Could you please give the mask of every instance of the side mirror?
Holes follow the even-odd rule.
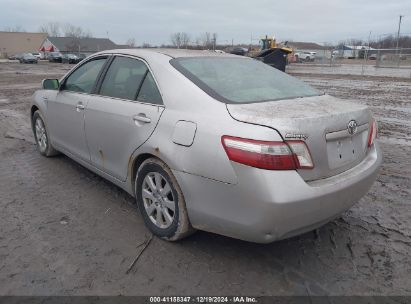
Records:
[[[56,79],[45,79],[42,81],[42,85],[43,89],[48,90],[58,90],[59,88],[59,81]]]

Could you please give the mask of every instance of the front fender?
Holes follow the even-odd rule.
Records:
[[[31,102],[31,110],[30,117],[32,120],[32,116],[35,110],[37,109],[42,113],[43,117],[47,120],[47,111],[48,103],[51,102],[55,102],[58,91],[52,90],[38,90],[33,94]]]

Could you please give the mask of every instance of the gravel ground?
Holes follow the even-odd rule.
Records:
[[[291,66],[290,73],[333,95],[369,105],[380,122],[380,138],[385,159],[378,179],[368,194],[340,218],[313,232],[267,245],[248,243],[204,232],[200,232],[178,243],[170,243],[153,238],[131,270],[127,271],[150,236],[130,196],[123,191],[64,156],[47,159],[37,154],[29,126],[29,100],[43,78],[59,77],[69,69],[69,65],[42,63],[34,66],[0,62],[0,295],[196,295],[200,294],[261,295],[411,295],[411,165],[410,161],[411,139],[411,79],[403,76],[403,71],[393,77],[381,75],[373,76],[349,75],[321,67]]]

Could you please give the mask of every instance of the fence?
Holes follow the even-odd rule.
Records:
[[[290,56],[291,58],[288,62],[295,63],[313,64],[328,65],[336,65],[341,64],[341,58],[333,55],[333,50],[329,49],[317,50],[300,50],[296,49]],[[310,55],[306,54],[310,52]]]
[[[334,66],[344,64],[358,64],[370,66],[374,66],[378,68],[382,68],[386,67],[393,68],[407,68],[411,69],[411,48],[401,48],[397,49],[382,49],[358,50],[349,54],[347,53],[342,53],[338,50],[324,49],[326,50],[315,50],[315,60],[299,60],[298,62],[306,64],[316,64]],[[296,50],[295,53],[311,52],[313,51],[302,51]],[[296,61],[294,60],[290,60],[291,63]]]
[[[380,49],[376,50],[376,67],[383,67],[400,68],[402,67],[407,68],[411,68],[411,49],[410,48],[406,49]]]

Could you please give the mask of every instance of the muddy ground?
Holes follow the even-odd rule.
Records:
[[[43,78],[59,77],[69,69],[69,65],[42,63],[35,65],[21,65],[14,63],[0,63],[0,295],[196,295],[200,294],[259,295],[411,295],[411,99],[411,80],[401,72],[399,77],[348,75],[322,67],[291,66],[288,72],[337,97],[354,99],[359,103],[369,105],[380,123],[380,139],[385,158],[378,180],[366,196],[340,218],[313,232],[267,245],[248,243],[201,231],[180,243],[170,243],[154,238],[128,273],[129,268],[142,248],[141,244],[150,236],[129,195],[64,156],[47,159],[37,153],[29,126],[29,100]]]

